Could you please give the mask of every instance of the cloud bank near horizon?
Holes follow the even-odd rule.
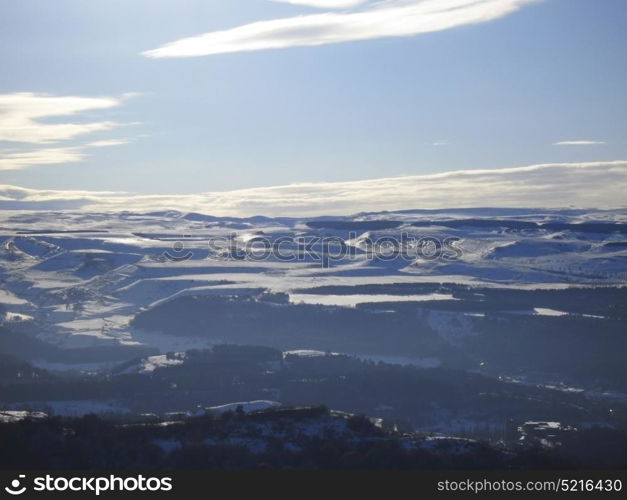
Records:
[[[591,140],[568,140],[564,141],[554,142],[552,146],[586,146],[605,145],[606,143],[605,141]]]
[[[508,15],[529,4],[539,2],[543,0],[388,0],[364,4],[360,1],[342,0],[280,0],[284,2],[315,7],[340,8],[354,6],[354,10],[334,11],[255,22],[224,30],[211,32],[174,41],[152,50],[144,51],[142,55],[151,58],[194,57],[228,53],[274,49],[302,46],[310,46],[391,37],[405,37],[419,34],[446,30],[461,26],[488,22]]]
[[[545,164],[514,168],[454,171],[436,174],[333,183],[307,183],[185,195],[139,195],[123,192],[42,190],[0,185],[0,209],[9,210],[133,211],[140,212],[168,210],[190,211],[219,216],[251,216],[256,215],[279,216],[347,215],[365,211],[416,209],[492,207],[558,208],[573,206],[584,208],[617,208],[626,206],[624,194],[627,190],[627,160],[606,162]]]

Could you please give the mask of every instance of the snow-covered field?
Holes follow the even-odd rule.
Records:
[[[66,401],[50,400],[52,401],[38,402],[12,403],[7,405],[11,410],[3,410],[0,413],[23,413],[27,412],[36,414],[44,412],[49,415],[76,417],[92,414],[121,414],[130,413],[129,409],[123,406],[116,401],[100,400],[72,400]]]
[[[369,303],[402,302],[418,302],[438,300],[454,300],[451,294],[444,294],[432,293],[434,294],[414,295],[404,295],[374,294],[336,295],[331,294],[327,295],[315,294],[289,294],[290,302],[297,304],[299,303],[336,306],[353,307],[359,304]]]
[[[219,294],[240,295],[265,290],[288,293],[290,302],[353,307],[364,302],[450,300],[454,297],[444,294],[323,294],[306,292],[314,287],[340,285],[455,283],[488,287],[535,289],[627,284],[627,246],[625,242],[627,210],[603,211],[505,211],[483,209],[478,211],[413,211],[315,219],[266,218],[232,219],[174,212],[143,214],[122,213],[112,214],[5,212],[0,213],[0,303],[5,321],[34,323],[41,338],[63,347],[88,347],[117,344],[147,344],[162,349],[170,340],[141,334],[129,326],[130,320],[141,310],[183,295]],[[415,242],[426,237],[439,239],[456,238],[457,257],[432,259],[372,258],[369,245],[382,238]],[[244,258],[231,250],[257,238],[285,243],[283,250],[303,258]],[[331,257],[326,266],[311,255],[305,255],[293,238],[340,238],[351,251],[336,259],[338,245],[313,245],[318,256]],[[183,350],[199,343],[179,338],[167,350]],[[561,311],[538,308],[533,313],[540,315],[561,315]],[[449,321],[442,315],[429,318],[435,328]]]
[[[212,407],[205,408],[204,410],[211,413],[218,414],[231,411],[236,411],[239,407],[244,412],[253,412],[281,406],[281,403],[275,401],[259,400],[254,401],[230,403]]]

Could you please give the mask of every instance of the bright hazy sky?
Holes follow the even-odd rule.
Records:
[[[331,183],[406,176],[426,176],[460,170],[497,169],[543,164],[605,165],[624,182],[626,164],[608,162],[627,159],[627,2],[621,0],[22,0],[3,2],[0,20],[0,183],[6,192],[71,191],[122,191],[145,195],[212,193],[299,183]]]

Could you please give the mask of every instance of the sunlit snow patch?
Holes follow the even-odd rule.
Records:
[[[567,312],[562,311],[546,308],[534,308],[534,312],[536,315],[547,316],[564,316],[570,314]]]
[[[257,401],[243,402],[237,402],[206,408],[205,410],[212,413],[217,413],[219,414],[230,411],[236,411],[239,406],[245,412],[249,412],[258,411],[281,406],[281,403],[275,401],[261,400],[255,400]]]
[[[359,304],[369,303],[392,302],[419,302],[441,300],[455,300],[453,296],[449,294],[444,294],[432,293],[434,294],[414,295],[366,294],[342,295],[297,294],[290,294],[290,302],[296,304],[302,303],[307,304],[348,307],[354,307]]]
[[[186,356],[185,353],[175,353],[172,355],[160,355],[150,356],[145,359],[138,373],[149,373],[153,371],[158,368],[174,366],[178,365],[183,364]]]

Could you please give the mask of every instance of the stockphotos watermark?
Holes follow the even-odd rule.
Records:
[[[13,479],[8,486],[4,487],[5,492],[13,496],[19,496],[27,492],[42,493],[46,492],[77,493],[91,493],[98,496],[102,493],[119,492],[168,492],[173,490],[172,477],[146,477],[142,475],[126,477],[122,477],[114,475],[95,477],[87,477],[81,476],[71,477],[46,475],[33,477],[29,486],[25,474],[20,474],[17,478]]]
[[[284,235],[276,237],[264,235],[255,235],[244,237],[233,234],[228,236],[212,237],[205,240],[186,235],[172,244],[171,248],[161,253],[164,259],[175,262],[187,261],[195,256],[194,250],[207,249],[212,257],[227,260],[236,260],[256,262],[266,261],[319,263],[323,267],[329,267],[334,263],[349,260],[367,260],[390,261],[401,259],[409,264],[424,261],[456,261],[464,255],[459,243],[461,238],[451,237],[415,236],[404,232],[397,236],[383,236],[376,238],[360,236],[356,233],[349,233],[348,238],[342,238],[338,236],[292,236]]]

